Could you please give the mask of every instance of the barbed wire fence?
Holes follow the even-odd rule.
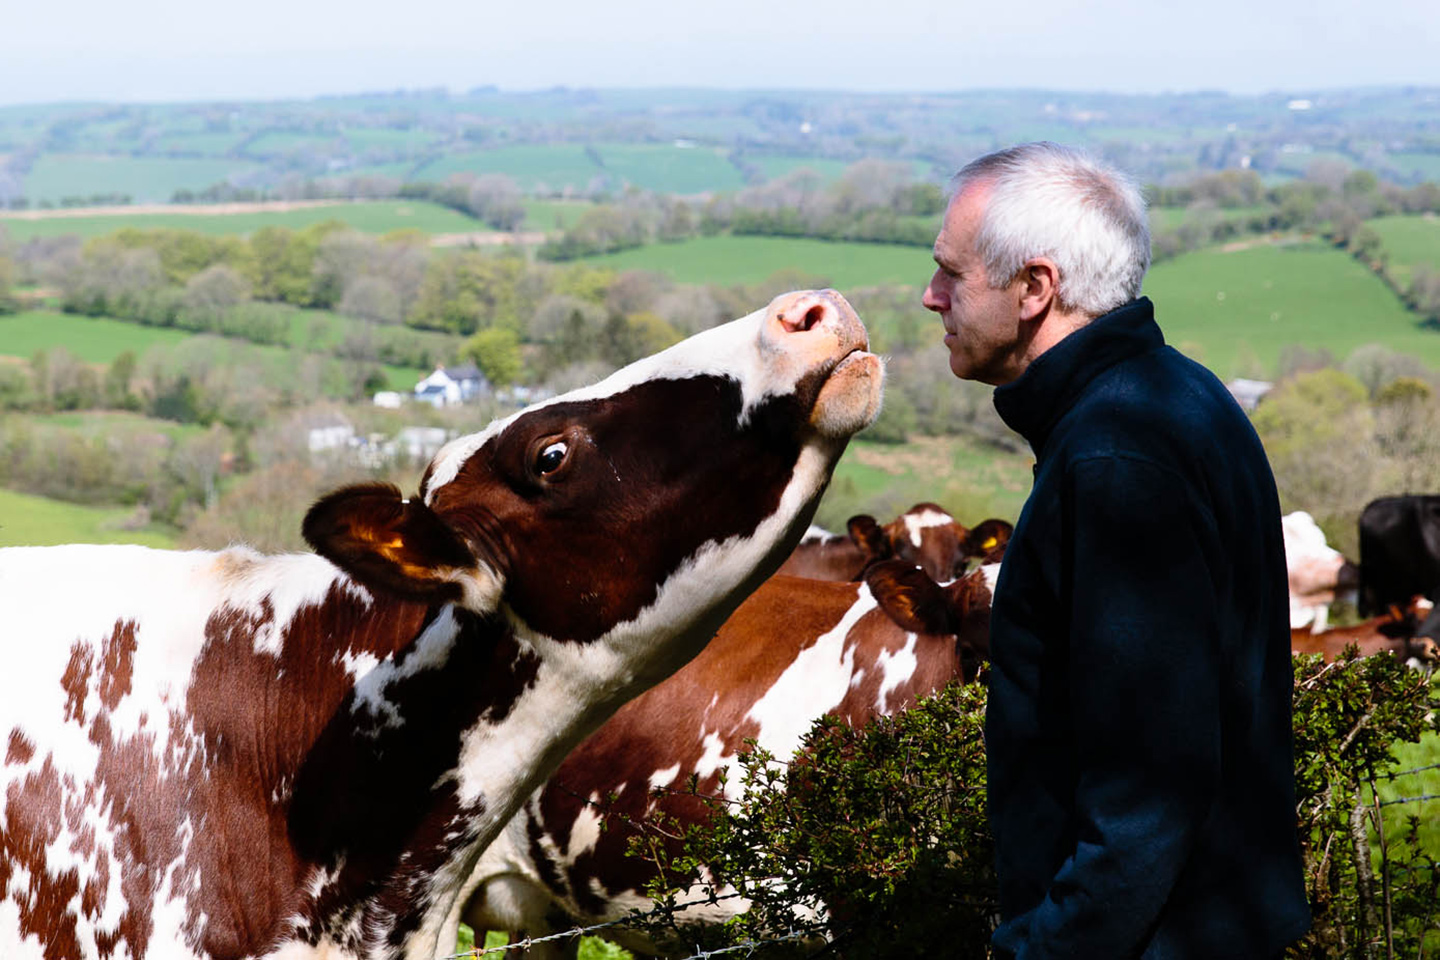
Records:
[[[512,951],[525,950],[538,945],[568,941],[578,941],[581,937],[601,935],[616,928],[637,926],[648,920],[670,917],[693,907],[714,905],[718,901],[741,898],[741,893],[718,894],[672,904],[659,904],[649,911],[632,913],[622,918],[588,925],[578,926],[541,936],[521,938],[509,943],[486,947],[478,944],[471,949],[446,956],[441,960],[481,960],[486,957],[504,957]],[[814,929],[792,929],[768,938],[747,940],[733,945],[709,949],[696,948],[679,960],[701,960],[738,955],[750,955],[761,949],[807,939],[821,939],[821,933]],[[1426,793],[1380,800],[1376,791],[1374,805],[1378,808],[1440,801],[1440,793]],[[1440,762],[1418,767],[1376,775],[1374,781],[1393,781],[1434,770],[1440,770]],[[476,937],[483,937],[486,931],[476,931]]]

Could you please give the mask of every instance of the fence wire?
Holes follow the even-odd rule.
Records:
[[[540,937],[528,937],[509,943],[492,947],[476,946],[470,950],[446,956],[440,960],[475,960],[492,955],[501,955],[513,950],[527,949],[531,946],[594,935],[613,928],[634,925],[642,921],[686,910],[691,907],[714,904],[718,901],[742,897],[740,893],[729,893],[668,905],[662,905],[644,913],[635,913],[619,919],[586,926],[575,927]],[[734,945],[707,950],[695,947],[695,952],[677,960],[703,960],[736,954],[749,954],[761,948],[821,936],[816,930],[792,930],[772,938],[746,941]],[[1410,797],[1402,797],[1377,802],[1378,807],[1440,800],[1440,793],[1429,793]],[[1433,770],[1440,770],[1440,763],[1377,775],[1376,780],[1392,780]],[[476,931],[477,936],[483,936],[485,931]]]

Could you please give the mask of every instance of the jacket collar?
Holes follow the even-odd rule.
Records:
[[[1153,305],[1147,297],[1141,297],[1093,320],[1067,336],[1033,361],[1019,378],[994,390],[994,406],[1004,422],[1027,440],[1038,458],[1055,424],[1093,380],[1118,363],[1164,345],[1163,336],[1153,317]]]

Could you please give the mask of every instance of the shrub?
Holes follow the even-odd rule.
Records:
[[[985,688],[975,684],[950,687],[905,713],[853,730],[828,717],[815,724],[796,757],[786,764],[758,749],[739,757],[738,775],[744,799],[729,803],[703,797],[714,816],[707,825],[685,829],[666,821],[645,823],[631,850],[660,868],[652,933],[710,949],[752,941],[780,941],[782,951],[798,950],[792,937],[805,934],[837,957],[896,958],[934,955],[936,943],[950,956],[986,957],[996,906],[985,798],[983,735]],[[1423,848],[1420,818],[1395,813],[1382,822],[1375,788],[1395,767],[1393,747],[1435,729],[1440,688],[1430,677],[1384,655],[1325,664],[1317,657],[1295,657],[1294,718],[1297,779],[1297,827],[1315,919],[1311,932],[1289,952],[1290,957],[1427,956],[1440,944],[1440,876],[1433,849]],[[699,927],[674,908],[676,896],[707,870],[714,889],[728,884],[752,902],[749,910],[722,927]]]

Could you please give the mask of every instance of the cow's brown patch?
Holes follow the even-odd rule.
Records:
[[[100,657],[98,690],[101,702],[106,709],[115,710],[121,699],[130,692],[133,669],[133,658],[137,647],[134,621],[124,621],[116,624],[111,635],[104,643]]]
[[[31,741],[18,729],[13,729],[9,736],[5,764],[8,765],[29,763],[35,752],[35,744]]]
[[[85,701],[89,691],[89,681],[93,665],[93,649],[82,641],[78,641],[71,647],[71,656],[59,682],[66,695],[64,711],[65,722],[73,722],[84,725],[85,720]]]
[[[517,615],[536,630],[557,639],[587,641],[630,619],[655,599],[658,588],[702,542],[747,534],[776,510],[798,458],[806,416],[823,377],[808,378],[795,395],[769,398],[752,409],[743,425],[738,425],[742,399],[738,383],[720,376],[645,382],[606,400],[552,404],[523,415],[468,459],[453,481],[435,490],[430,503],[437,514],[470,539],[496,540],[492,531],[502,531],[509,572],[504,598]],[[533,459],[549,438],[565,438],[569,461],[553,478],[542,475]],[[555,557],[594,558],[597,562],[555,564]]]
[[[76,916],[70,913],[69,905],[79,888],[78,873],[72,869],[54,875],[47,871],[46,848],[58,839],[63,824],[64,792],[61,776],[48,757],[38,769],[31,772],[7,793],[3,819],[4,829],[0,831],[0,891],[9,889],[16,866],[29,873],[29,883],[25,890],[10,893],[18,908],[21,937],[34,936],[41,942],[44,960],[70,960],[81,955]]]

